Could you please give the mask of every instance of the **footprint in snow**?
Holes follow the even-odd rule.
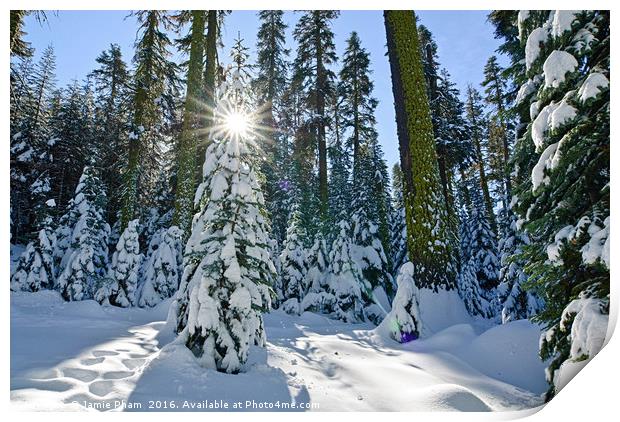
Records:
[[[110,372],[103,373],[102,378],[106,380],[118,380],[130,377],[135,374],[134,373],[129,371],[110,371]]]
[[[119,353],[115,351],[101,350],[95,350],[91,353],[96,357],[114,356],[119,355]]]
[[[73,378],[83,382],[90,382],[97,378],[98,372],[86,369],[76,368],[63,368],[62,373],[64,377]]]
[[[128,369],[133,370],[143,365],[146,361],[146,359],[136,358],[132,359],[126,359],[122,360],[122,362]]]
[[[103,397],[113,391],[113,383],[110,381],[97,381],[89,384],[89,391],[93,394],[98,396]]]
[[[88,358],[80,360],[80,363],[84,365],[89,366],[95,365],[101,363],[105,360],[105,357],[98,357],[94,358]]]

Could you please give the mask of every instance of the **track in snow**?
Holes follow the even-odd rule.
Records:
[[[91,301],[64,304],[53,291],[34,294],[11,294],[11,400],[15,410],[148,410],[149,401],[175,402],[177,411],[184,401],[196,403],[206,400],[245,401],[312,404],[314,410],[448,410],[475,411],[528,409],[542,404],[539,395],[544,384],[527,378],[527,374],[543,379],[542,364],[537,363],[536,353],[537,329],[525,322],[506,328],[494,328],[481,335],[469,324],[453,326],[427,339],[403,345],[385,339],[367,325],[347,325],[311,313],[295,318],[277,310],[264,318],[269,342],[266,349],[253,348],[247,372],[236,375],[223,374],[201,368],[188,350],[181,345],[167,344],[172,337],[165,329],[166,304],[153,310],[104,308]],[[134,403],[141,403],[142,409],[124,408]],[[494,352],[502,355],[497,362],[490,362]],[[241,410],[283,410],[273,408],[246,408]],[[492,350],[487,350],[486,344],[493,344]]]

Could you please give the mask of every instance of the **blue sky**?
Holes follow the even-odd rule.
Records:
[[[32,18],[27,18],[26,25],[27,38],[39,54],[49,44],[53,45],[57,58],[57,79],[60,87],[75,79],[81,80],[95,67],[97,55],[112,43],[120,44],[126,62],[131,60],[136,33],[135,19],[126,11],[59,11],[56,15],[49,13],[49,23],[41,26]],[[462,92],[469,82],[477,86],[482,80],[482,69],[488,57],[493,54],[499,43],[493,36],[493,27],[486,21],[487,11],[418,11],[421,22],[431,30],[438,45],[440,64],[448,70]],[[385,38],[382,11],[343,11],[334,23],[333,29],[335,34],[338,57],[343,55],[346,39],[353,30],[357,31],[365,48],[370,52],[375,84],[375,95],[379,100],[377,115],[379,137],[385,151],[387,161],[390,166],[398,161],[398,147],[388,60],[386,56]],[[224,60],[228,60],[228,53],[233,40],[240,34],[253,55],[257,31],[259,23],[255,11],[234,11],[226,19],[223,37],[225,46],[220,55]],[[288,45],[294,57],[295,44],[292,38],[292,30],[299,17],[299,13],[287,12],[284,17],[288,25]]]

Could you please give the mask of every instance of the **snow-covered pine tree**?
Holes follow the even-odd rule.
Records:
[[[516,218],[511,211],[507,217],[510,223],[503,237],[498,244],[501,265],[499,277],[500,284],[497,289],[502,323],[508,322],[520,319],[528,319],[534,316],[545,307],[542,300],[531,287],[533,283],[528,281],[528,277],[524,269],[527,264],[523,259],[523,247],[530,244],[528,234],[516,228]]]
[[[476,235],[479,230],[471,225],[476,223],[466,214],[464,210],[460,211],[460,238],[461,242],[460,255],[460,272],[457,278],[457,288],[466,308],[471,315],[478,315],[487,318],[494,316],[493,302],[490,303],[486,298],[485,291],[481,288],[478,275],[480,267],[476,253],[482,254],[477,245]],[[485,214],[477,213],[476,218],[485,218]]]
[[[306,252],[303,242],[306,235],[301,225],[299,212],[296,210],[291,213],[286,237],[280,257],[281,269],[279,276],[282,293],[282,304],[279,306],[288,313],[299,314],[301,313],[300,305],[306,293],[307,289],[305,282],[305,277],[308,270]]]
[[[362,276],[364,280],[364,286],[369,285],[370,290],[370,294],[365,298],[367,302],[365,312],[366,316],[375,324],[379,324],[385,315],[383,311],[375,302],[375,293],[381,294],[393,295],[394,288],[392,279],[389,273],[389,265],[382,244],[378,235],[378,225],[370,220],[365,212],[364,207],[360,206],[357,211],[353,214],[352,219],[351,256]]]
[[[380,329],[387,329],[390,336],[395,340],[404,343],[417,339],[421,333],[421,323],[419,307],[419,291],[413,278],[414,274],[413,265],[411,262],[407,262],[401,266],[397,279],[397,291],[393,301],[391,310],[384,319],[380,326]]]
[[[61,231],[62,241],[56,256],[64,249],[64,254],[60,261],[59,274],[57,281],[57,287],[65,299],[70,301],[88,299],[93,297],[93,293],[98,289],[105,278],[108,264],[108,249],[107,240],[110,228],[104,217],[106,198],[102,183],[93,167],[87,165],[84,169],[75,192],[75,196],[66,215],[61,220],[62,227]]]
[[[203,171],[203,180],[195,194],[195,214],[189,239],[186,247],[181,285],[171,309],[176,316],[176,330],[179,335],[179,341],[186,345],[204,366],[228,373],[239,373],[248,357],[249,347],[254,344],[264,347],[265,337],[261,313],[270,310],[270,288],[274,274],[274,266],[269,257],[268,234],[268,222],[265,218],[263,198],[254,168],[253,143],[247,132],[226,124],[231,119],[249,119],[251,115],[247,102],[246,82],[240,68],[244,63],[237,62],[230,81],[220,86],[215,114],[217,120],[210,134],[211,142],[207,150]]]
[[[275,270],[275,276],[273,280],[272,290],[273,290],[271,303],[272,309],[278,309],[282,301],[283,297],[283,292],[281,280],[280,276],[282,267],[280,258],[281,252],[280,246],[277,240],[272,237],[269,237],[268,244],[269,248],[270,258],[274,266]]]
[[[78,217],[77,210],[74,206],[74,202],[72,198],[68,204],[66,213],[61,216],[54,232],[54,236],[56,240],[53,253],[55,273],[55,277],[59,276],[64,265],[63,260],[68,254],[65,253],[71,248],[73,228],[75,226]]]
[[[515,61],[524,56],[524,66],[514,69],[523,83],[516,98],[517,110],[525,126],[519,131],[514,160],[517,198],[514,208],[519,218],[517,227],[527,230],[532,244],[524,247],[523,259],[529,263],[524,270],[534,278],[546,304],[545,309],[535,317],[549,328],[541,341],[541,358],[550,359],[546,377],[550,385],[547,398],[551,398],[568,382],[578,367],[586,364],[602,347],[608,322],[610,276],[609,271],[610,161],[609,66],[610,16],[608,11],[520,11],[518,18],[521,52],[515,54]]]
[[[389,271],[390,265],[385,251],[384,244],[389,244],[389,237],[387,227],[387,209],[390,192],[385,190],[385,184],[388,176],[383,174],[385,164],[381,156],[382,152],[374,149],[376,138],[369,140],[361,146],[358,168],[358,179],[354,186],[354,197],[352,204],[353,214],[351,218],[352,227],[353,257],[365,279],[371,283],[373,289],[380,288],[391,297],[395,292],[392,278]]]
[[[365,298],[370,298],[372,294],[372,288],[369,282],[365,280],[353,257],[353,245],[351,239],[351,228],[346,217],[343,217],[338,224],[338,231],[330,249],[329,260],[329,268],[327,276],[328,291],[333,297],[333,302],[332,310],[335,317],[349,323],[362,321],[366,319],[364,311],[366,302]]]
[[[406,224],[402,185],[402,173],[399,164],[394,164],[392,172],[392,203],[389,217],[390,233],[391,273],[394,279],[396,278],[401,266],[408,261]]]
[[[11,170],[11,207],[12,241],[17,242],[27,242],[34,239],[38,230],[35,209],[44,205],[39,200],[47,201],[51,195],[32,195],[33,186],[46,182],[49,178],[49,170],[53,157],[49,150],[55,141],[51,134],[50,123],[52,100],[55,83],[55,56],[53,48],[49,46],[43,52],[40,60],[35,65],[28,59],[18,68],[19,74],[13,73],[19,80],[12,81],[12,93],[20,96],[12,98],[10,158]]]
[[[153,307],[165,299],[172,297],[177,290],[179,286],[180,279],[183,272],[183,246],[182,233],[178,227],[172,225],[172,227],[160,229],[157,234],[152,237],[153,241],[149,246],[150,254],[145,260],[143,265],[142,274],[143,279],[140,289],[138,304],[141,307]]]
[[[466,252],[465,263],[471,257],[474,263],[476,276],[479,284],[482,290],[482,294],[490,301],[495,302],[496,291],[495,290],[499,283],[499,273],[500,263],[495,234],[492,229],[488,219],[481,191],[476,182],[470,184],[469,190],[472,203],[466,223],[468,236],[460,240],[465,243],[464,248]]]
[[[55,275],[54,256],[53,256],[56,240],[51,216],[46,215],[39,224],[39,229],[38,236],[34,241],[29,242],[19,259],[17,265],[15,272],[11,275],[11,290],[16,291],[37,291],[43,289],[51,289],[54,287]],[[48,206],[54,204],[52,199],[47,201]]]
[[[136,219],[129,222],[127,226],[121,235],[112,257],[111,266],[106,280],[102,282],[100,287],[96,292],[94,297],[98,302],[123,307],[128,307],[137,305],[138,299],[138,287],[140,268],[142,264],[143,256],[140,252],[139,239],[139,220]]]
[[[304,284],[307,286],[308,290],[301,304],[301,311],[312,311],[326,314],[330,312],[333,304],[333,297],[329,292],[329,287],[327,282],[328,262],[328,255],[327,244],[323,236],[320,234],[315,237],[314,242],[311,248],[307,249],[306,256],[308,269],[305,276]]]

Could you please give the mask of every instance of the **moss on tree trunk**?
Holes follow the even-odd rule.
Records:
[[[448,219],[441,187],[435,143],[415,21],[415,14],[411,11],[385,11],[384,15],[395,105],[403,179],[407,229],[407,240],[410,259],[414,266],[415,283],[420,287],[451,289],[455,287],[455,272],[447,227]]]
[[[202,92],[203,49],[204,45],[205,11],[193,10],[192,15],[192,30],[187,80],[187,91],[183,119],[182,132],[178,144],[177,181],[175,205],[173,224],[183,229],[185,238],[188,236],[193,212],[193,202],[196,184],[196,172],[197,148],[200,141],[198,134],[201,120],[200,115],[200,104],[203,97]]]

